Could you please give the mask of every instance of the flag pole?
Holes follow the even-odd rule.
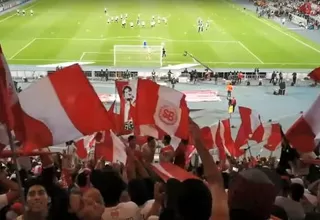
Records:
[[[247,149],[249,152],[250,157],[252,157],[251,147],[247,141],[247,144],[248,148]]]
[[[12,152],[12,157],[14,164],[13,162],[14,169],[16,172],[16,176],[19,187],[19,191],[21,199],[22,205],[23,203],[24,211],[26,211],[27,207],[25,198],[23,190],[22,191],[23,187],[21,177],[18,168],[18,163],[17,159],[18,159],[17,155],[15,151],[15,148],[12,135],[10,130],[7,125],[6,127],[7,135],[8,135],[10,148]]]

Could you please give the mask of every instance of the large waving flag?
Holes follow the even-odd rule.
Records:
[[[248,140],[254,140],[259,143],[261,135],[262,137],[263,135],[264,129],[262,123],[260,119],[260,115],[251,109],[246,107],[239,106],[239,111],[241,119],[241,124],[235,141],[235,145],[237,149],[238,149],[244,145],[247,144]]]
[[[137,88],[136,109],[136,118],[135,123],[139,128],[140,132],[146,135],[153,134],[155,133],[152,128],[152,125],[158,126],[161,129],[168,134],[182,139],[188,139],[189,134],[188,130],[189,116],[189,111],[186,102],[184,94],[173,89],[159,85],[150,80],[139,79]]]
[[[319,95],[310,108],[305,112],[303,114],[287,131],[286,136],[291,145],[295,148],[301,153],[312,152],[316,148],[316,144],[317,140],[320,136],[320,97]]]
[[[85,76],[79,65],[76,64],[65,68],[50,75],[33,84],[19,94],[20,103],[24,114],[24,123],[27,128],[26,133],[26,139],[30,146],[37,147],[44,147],[56,145],[88,135],[101,130],[109,130],[113,128],[113,124],[105,108],[99,99],[92,86]]]
[[[17,137],[22,141],[24,140],[24,134],[25,132],[21,109],[16,89],[14,83],[12,79],[11,74],[2,50],[0,45],[0,107],[0,153],[4,147],[9,144],[8,130],[10,131],[14,130]]]

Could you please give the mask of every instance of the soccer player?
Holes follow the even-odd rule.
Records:
[[[133,28],[134,27],[134,23],[132,22],[130,22],[130,27]]]
[[[122,20],[123,19],[123,15],[121,13],[120,15],[120,19]]]
[[[208,30],[209,26],[209,21],[207,21],[206,24],[206,30]]]
[[[118,24],[119,17],[117,16],[116,15],[115,20]]]
[[[22,15],[25,16],[25,10],[22,10]]]
[[[34,13],[33,10],[30,10],[31,17],[32,16],[33,16]]]
[[[126,12],[125,17],[127,20],[128,15]]]
[[[107,14],[107,8],[104,8],[104,13]]]
[[[143,20],[141,23],[142,27],[145,27],[145,22]]]
[[[126,24],[126,20],[124,18],[122,21],[122,28],[125,28]]]
[[[201,23],[198,23],[198,33],[202,32],[201,31]]]
[[[115,21],[114,20],[114,17],[111,17],[111,22]]]
[[[138,15],[137,21],[137,25],[140,25],[140,17]]]
[[[111,21],[109,17],[107,20],[108,25],[109,24],[110,24]]]
[[[155,18],[155,16],[152,16],[152,20],[156,19]]]
[[[18,8],[17,10],[17,14],[19,17],[20,13],[20,10]]]
[[[164,16],[163,20],[165,24],[167,24],[167,20]]]
[[[201,32],[205,31],[204,30],[204,25],[201,21],[200,28],[201,26]]]
[[[162,53],[162,57],[166,57],[166,51],[164,47],[163,46]]]
[[[144,48],[147,48],[147,42],[145,41],[143,41],[143,44]]]
[[[152,19],[151,23],[150,23],[152,28],[155,27],[156,22],[153,20]]]
[[[162,23],[161,22],[161,20],[159,16],[158,17],[158,24]]]

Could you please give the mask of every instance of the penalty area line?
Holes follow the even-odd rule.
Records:
[[[33,40],[32,40],[19,50],[13,55],[9,58],[9,60],[13,60],[14,58],[15,57],[24,50],[37,40],[35,37]]]
[[[240,41],[237,42],[240,44],[241,48],[242,47],[249,53],[257,60],[262,64],[264,64],[264,62],[256,55],[248,48]]]

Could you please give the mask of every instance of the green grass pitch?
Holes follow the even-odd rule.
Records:
[[[227,0],[174,0],[170,1],[150,0],[120,0],[116,1],[98,0],[39,0],[24,7],[27,11],[26,16],[18,16],[13,12],[0,16],[0,40],[9,63],[14,64],[50,64],[75,61],[92,62],[96,65],[114,66],[114,45],[125,45],[142,46],[143,40],[147,41],[148,45],[159,46],[164,43],[168,56],[163,61],[163,65],[171,65],[193,63],[192,58],[182,56],[185,50],[191,53],[204,63],[211,67],[242,68],[295,68],[299,69],[314,68],[320,64],[320,45],[310,41],[292,32],[269,20],[262,18],[257,18],[255,14],[247,11]],[[147,56],[147,51],[137,49],[133,51],[116,53],[117,66],[143,66],[159,65],[160,61],[159,53]],[[137,15],[141,14],[141,20],[146,21],[146,27],[122,28],[120,23],[106,24],[108,16],[117,16],[128,13],[127,24],[132,21],[136,25]],[[202,33],[197,32],[197,17],[210,21],[210,28]],[[166,17],[168,21],[167,26],[162,22],[154,28],[150,27],[151,16]],[[108,15],[103,14],[105,6],[108,10]],[[34,15],[30,16],[30,9],[34,10]]]

